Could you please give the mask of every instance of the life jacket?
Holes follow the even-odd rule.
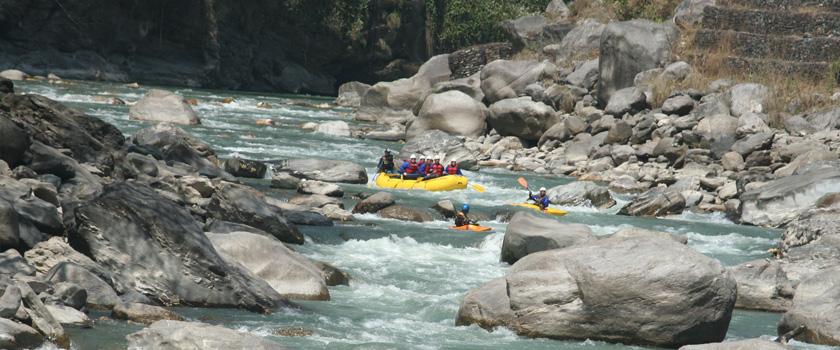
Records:
[[[380,159],[382,159],[382,165],[383,169],[389,170],[393,170],[395,165],[394,163],[393,156],[384,156]]]
[[[457,164],[456,166],[448,165],[450,166],[447,166],[446,170],[449,175],[456,175],[458,172],[458,168]]]
[[[429,164],[424,161],[416,163],[418,164],[418,172],[424,175]]]
[[[433,164],[430,168],[430,172],[435,175],[443,175],[444,171],[444,167],[442,164],[436,163],[438,164]]]
[[[409,161],[409,165],[406,169],[405,172],[409,174],[413,174],[417,173],[418,169],[418,163]]]

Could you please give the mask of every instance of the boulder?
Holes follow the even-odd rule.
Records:
[[[627,113],[635,114],[648,107],[646,96],[644,92],[633,87],[628,87],[617,90],[613,92],[605,109],[605,113],[618,117],[620,117]]]
[[[136,183],[116,183],[106,187],[102,195],[76,209],[75,214],[76,228],[67,234],[71,246],[84,251],[104,268],[127,281],[134,281],[136,289],[157,302],[167,305],[181,305],[243,308],[260,312],[271,312],[281,297],[263,281],[239,267],[230,265],[216,252],[198,224],[186,209],[162,197],[149,187]]]
[[[394,204],[395,202],[394,196],[387,192],[377,192],[376,194],[372,195],[357,203],[354,207],[352,211],[354,213],[364,214],[365,213],[375,213],[385,208]]]
[[[737,131],[738,135],[747,135],[757,133],[772,132],[773,130],[767,125],[767,121],[769,118],[766,114],[754,113],[743,113],[738,119],[738,126]]]
[[[560,21],[568,19],[571,14],[570,8],[568,8],[563,0],[551,0],[548,4],[544,12],[546,16],[549,20],[556,21]]]
[[[12,285],[6,285],[2,294],[0,297],[0,319],[7,318],[13,318],[17,312],[21,305],[21,297],[20,290],[16,286]]]
[[[9,80],[14,81],[20,81],[24,80],[29,77],[29,75],[19,70],[13,69],[10,69],[6,70],[0,71],[0,78]]]
[[[683,116],[688,114],[695,108],[696,102],[690,96],[684,95],[678,95],[669,98],[665,100],[661,108],[662,112],[669,115],[676,115]]]
[[[26,262],[17,250],[9,249],[0,254],[0,274],[14,275],[19,273],[23,275],[30,276],[35,275],[36,270]]]
[[[836,316],[836,311],[840,306],[840,268],[834,268],[821,272],[799,284],[791,309],[786,312],[780,321],[778,327],[778,333],[782,335],[804,325],[804,331],[795,338],[796,340],[809,343],[833,346],[840,346],[840,321]]]
[[[738,119],[725,114],[716,114],[702,119],[696,126],[694,130],[701,138],[703,146],[711,150],[715,158],[719,158],[725,153],[729,151],[736,140],[737,136]]]
[[[527,255],[542,251],[569,247],[578,244],[591,241],[595,239],[588,225],[564,223],[549,217],[541,216],[526,212],[518,212],[513,215],[506,229],[501,252],[501,261],[513,264]]]
[[[643,229],[635,227],[631,227],[629,228],[623,228],[613,233],[610,237],[622,238],[643,237],[649,237],[663,239],[670,239],[682,244],[688,244],[688,239],[686,236],[674,234],[665,232]]]
[[[729,341],[718,343],[712,343],[696,345],[688,345],[679,348],[679,350],[788,350],[790,348],[780,343],[761,339],[748,339],[744,340]],[[693,1],[691,0],[686,0],[686,2]]]
[[[604,141],[605,144],[613,145],[618,144],[618,145],[625,144],[634,136],[634,132],[633,128],[626,121],[620,120],[615,123],[609,130],[607,135]]]
[[[129,119],[136,120],[156,122],[162,122],[186,125],[190,125],[201,124],[198,116],[188,103],[185,102],[183,97],[172,92],[158,89],[153,89],[129,109]]]
[[[287,189],[297,189],[302,181],[299,178],[295,177],[288,173],[279,173],[272,176],[271,185],[272,188]]]
[[[564,81],[572,85],[589,90],[593,88],[598,79],[599,59],[592,59],[581,64],[571,73],[564,78]]]
[[[26,131],[17,126],[15,123],[5,117],[0,116],[0,139],[5,140],[0,145],[0,160],[5,161],[9,167],[13,168],[19,165],[25,152],[31,144],[30,138]]]
[[[23,309],[28,315],[32,325],[36,330],[42,334],[49,340],[61,347],[69,348],[69,339],[65,333],[64,329],[61,325],[50,312],[38,296],[28,284],[23,282],[18,282],[14,285],[20,290]]]
[[[267,350],[279,350],[286,349],[278,343],[247,333],[235,331],[224,327],[211,325],[205,323],[163,320],[154,323],[140,331],[126,335],[127,347],[131,349],[192,349],[215,350],[238,349]]]
[[[481,89],[485,96],[486,101],[491,104],[501,100],[515,98],[524,95],[525,88],[531,84],[541,80],[545,76],[553,75],[557,68],[551,63],[547,62],[525,61],[497,60],[484,66],[481,72]]]
[[[527,48],[538,50],[549,44],[559,42],[571,29],[573,26],[563,21],[556,21],[552,24],[545,16],[537,14],[538,15],[528,15],[515,19],[502,21],[500,24],[508,39],[516,50]]]
[[[75,309],[80,310],[87,305],[87,290],[75,283],[67,282],[58,282],[53,284],[53,288],[54,292],[53,295],[57,301],[64,305]]]
[[[379,217],[405,221],[424,222],[434,221],[433,215],[424,209],[409,207],[394,204],[382,209],[378,211]]]
[[[650,182],[640,182],[636,180],[636,179],[629,175],[623,175],[610,182],[608,186],[609,190],[618,193],[626,193],[633,194],[640,193],[644,192],[650,188]]]
[[[683,0],[677,7],[675,10],[675,14],[673,19],[674,23],[683,28],[696,26],[702,23],[704,9],[709,6],[714,6],[717,4],[717,0]]]
[[[20,247],[20,227],[18,215],[14,209],[13,205],[4,199],[0,198],[0,249],[16,248]]]
[[[75,250],[65,242],[63,237],[53,237],[48,240],[37,244],[31,249],[26,251],[24,254],[26,261],[30,264],[40,273],[46,274],[56,266],[64,262],[70,262],[85,269],[86,270],[92,272],[102,280],[109,281],[113,279],[108,272],[88,257]]]
[[[318,124],[316,128],[315,127],[315,132],[327,135],[338,137],[351,137],[351,130],[349,125],[345,121],[339,120],[331,121]]]
[[[34,349],[40,347],[44,341],[44,337],[37,331],[31,327],[5,318],[0,318],[0,348],[13,350],[18,349]]]
[[[315,180],[327,182],[334,182],[358,184],[365,184],[369,181],[364,166],[347,161],[315,159],[291,159],[282,161],[275,165],[274,170],[278,172],[287,172],[294,176],[302,179]]]
[[[489,125],[503,136],[516,136],[525,140],[538,141],[545,130],[547,130],[555,111],[551,107],[540,102],[534,102],[528,97],[521,97],[502,100],[495,103],[490,106],[490,117],[488,120]]]
[[[739,198],[742,202],[741,213],[741,222],[759,226],[779,227],[793,220],[806,210],[814,207],[818,199],[825,194],[825,188],[837,188],[840,184],[840,168],[834,167],[816,169],[804,173],[789,176],[770,181],[757,188],[743,193]]]
[[[218,166],[219,162],[214,151],[209,145],[177,127],[167,123],[162,123],[137,131],[134,135],[132,140],[138,151],[149,154],[160,160],[183,163],[192,166],[201,174],[213,178],[220,177],[234,179],[233,177],[221,170]]]
[[[609,208],[615,205],[616,201],[612,198],[607,188],[589,181],[576,181],[571,183],[554,187],[548,190],[547,193],[552,204],[564,206],[590,206],[603,209]]]
[[[416,74],[410,78],[401,79],[391,82],[379,82],[368,89],[362,96],[359,109],[354,119],[366,121],[373,121],[383,124],[402,124],[414,118],[412,110],[416,104],[426,98],[431,92],[433,86],[437,83],[450,80],[451,74],[449,67],[449,55],[444,54],[435,56],[431,58],[421,66]]]
[[[823,237],[840,237],[840,217],[838,217],[840,210],[830,207],[826,208],[820,207],[819,202],[816,209],[808,210],[800,215],[786,226],[781,238],[781,244],[782,248],[787,249],[806,245],[819,240]]]
[[[725,170],[734,171],[738,171],[743,170],[745,166],[743,156],[737,152],[727,152],[721,156],[721,164]]]
[[[264,178],[268,167],[262,162],[235,157],[226,160],[224,164],[224,170],[234,176],[240,177],[261,179]]]
[[[350,277],[348,274],[333,266],[327,263],[313,260],[314,265],[320,272],[327,286],[349,285]]]
[[[634,20],[622,22],[613,22],[607,25],[601,36],[600,45],[598,100],[602,105],[610,101],[614,91],[633,86],[636,74],[651,69],[665,66],[670,59],[672,46],[678,37],[678,29],[673,24],[659,24],[645,20]]]
[[[182,321],[185,319],[176,313],[162,307],[137,303],[118,303],[113,309],[110,316],[115,319],[131,321],[148,325],[161,320],[169,320]]]
[[[755,83],[744,83],[733,86],[730,91],[731,111],[732,115],[736,118],[748,113],[763,113],[766,109],[764,105],[769,102],[770,96],[770,91],[766,86]]]
[[[340,106],[353,107],[359,107],[362,97],[371,86],[357,81],[349,82],[340,85],[338,91],[338,96],[335,101],[336,104]]]
[[[522,336],[558,339],[589,339],[621,343],[669,347],[722,341],[726,335],[736,297],[736,283],[719,262],[673,240],[647,237],[634,238],[610,238],[596,240],[562,249],[550,250],[529,255],[518,261],[510,268],[504,278],[510,307],[514,316],[506,325]]]
[[[440,200],[431,208],[436,211],[448,219],[454,218],[457,214],[454,203],[448,199]]]
[[[801,169],[811,164],[822,162],[829,162],[838,160],[838,154],[821,148],[816,148],[807,152],[797,156],[788,164],[776,170],[773,174],[780,177],[789,176],[800,172]]]
[[[343,197],[344,193],[340,186],[335,184],[312,180],[310,181],[301,181],[301,182],[297,189],[298,193],[305,194],[313,194],[324,195],[334,197]]]
[[[510,301],[507,291],[507,282],[505,278],[501,277],[492,280],[482,286],[470,290],[466,295],[460,305],[456,318],[456,326],[463,326],[475,324],[483,328],[490,330],[501,326],[505,326],[514,320],[514,313],[510,306]]]
[[[322,195],[314,194],[312,195],[297,195],[289,199],[288,203],[299,206],[313,208],[321,208],[327,205],[337,205],[343,209],[343,204],[339,198]]]
[[[598,54],[600,46],[601,37],[606,25],[595,19],[585,19],[581,21],[564,36],[557,48],[557,54],[555,58],[555,62],[560,62],[568,60],[586,59]]]
[[[784,312],[790,308],[795,290],[795,283],[791,281],[785,268],[780,261],[763,259],[743,263],[729,268],[738,285],[738,295],[736,305],[738,309],[757,310],[776,312]]]
[[[282,209],[269,203],[267,197],[262,193],[252,188],[242,185],[222,182],[212,197],[206,209],[209,216],[219,220],[223,220],[248,225],[262,230],[284,242],[296,244],[303,244],[304,240],[302,235],[295,226],[288,221]]]
[[[281,295],[290,299],[315,300],[330,300],[330,295],[320,270],[313,261],[288,248],[281,242],[266,236],[245,232],[236,232],[227,234],[220,234],[208,233],[207,235],[214,247],[226,260],[240,264],[257,276],[264,280]]]
[[[51,283],[70,282],[79,286],[85,290],[87,295],[86,302],[89,307],[100,309],[110,309],[120,302],[120,299],[110,284],[91,272],[80,266],[71,262],[63,262],[54,266],[51,270],[46,273],[45,279]]]
[[[89,317],[84,313],[71,307],[60,305],[45,305],[46,308],[59,324],[66,326],[90,327],[94,324]]]
[[[642,216],[662,216],[681,213],[686,205],[686,201],[682,194],[677,190],[661,187],[654,187],[638,196],[619,211],[619,215]]]
[[[484,134],[488,110],[482,103],[459,91],[452,90],[441,93],[433,94],[427,97],[419,111],[417,118],[411,123],[406,132],[406,138],[410,140],[425,131],[434,129],[443,131],[453,135],[475,138]]]

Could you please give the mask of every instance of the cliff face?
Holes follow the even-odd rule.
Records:
[[[415,64],[427,58],[425,39],[425,9],[423,0],[284,0],[280,1],[260,0],[0,0],[0,69],[17,68],[32,74],[54,73],[65,78],[92,79],[201,87],[326,94],[334,94],[338,83],[351,80],[373,81],[410,75]]]

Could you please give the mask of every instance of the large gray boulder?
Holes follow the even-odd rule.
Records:
[[[381,217],[386,218],[404,221],[421,222],[427,222],[432,221],[435,219],[428,210],[424,208],[417,208],[404,206],[395,204],[381,209],[378,213]]]
[[[199,117],[191,107],[181,96],[169,91],[153,89],[129,109],[129,119],[136,120],[156,122],[162,122],[186,125],[191,125],[200,124]]]
[[[521,97],[519,98],[512,98],[499,101],[491,105],[489,109],[490,111],[489,125],[503,136],[516,136],[526,140],[538,141],[544,132],[549,128],[555,111],[549,106],[541,102],[535,102],[529,97]]]
[[[607,238],[565,248],[531,254],[520,260],[509,269],[505,277],[507,294],[514,320],[496,319],[492,321],[504,324],[523,336],[559,339],[588,339],[622,343],[667,347],[723,341],[726,335],[736,297],[736,283],[720,263],[684,245],[669,239],[643,237],[639,238]],[[479,301],[466,306],[492,304]],[[496,300],[492,305],[504,305]],[[478,293],[472,291],[473,296],[480,297]]]
[[[87,293],[86,304],[90,307],[98,309],[110,309],[120,302],[120,298],[110,284],[83,267],[71,262],[63,262],[54,266],[51,270],[46,273],[45,279],[51,283],[70,282],[82,287]]]
[[[581,21],[564,36],[557,49],[556,62],[561,62],[566,60],[587,59],[591,57],[599,52],[601,37],[606,25],[594,19],[586,19]]]
[[[552,204],[564,206],[590,206],[598,208],[609,208],[615,205],[616,201],[612,197],[606,187],[587,181],[576,181],[571,183],[557,186],[548,190],[547,193]]]
[[[187,305],[213,307],[236,307],[261,312],[271,312],[281,298],[268,284],[239,267],[230,265],[218,254],[197,223],[185,208],[162,197],[149,187],[140,184],[127,182],[109,185],[102,195],[76,209],[75,214],[76,228],[67,234],[72,247],[84,251],[105,269],[127,281],[133,281],[135,289],[163,305]]]
[[[140,331],[126,335],[128,349],[146,349],[215,350],[242,349],[265,350],[281,350],[286,349],[278,343],[247,333],[235,331],[224,327],[211,325],[205,323],[165,320],[154,323]]]
[[[724,342],[695,345],[689,345],[678,348],[680,350],[788,350],[790,348],[780,343],[761,339],[745,339],[747,340],[728,341]]]
[[[678,30],[673,24],[659,24],[645,20],[633,20],[622,22],[614,22],[607,25],[602,34],[600,44],[598,99],[600,103],[605,105],[611,98],[614,92],[621,89],[633,86],[635,77],[639,73],[650,69],[664,67],[669,61],[673,44],[678,38]]]
[[[806,210],[814,207],[818,199],[827,192],[826,189],[840,188],[840,168],[836,167],[819,168],[800,174],[780,178],[766,183],[758,188],[743,193],[740,197],[742,203],[741,210],[741,222],[759,226],[779,227],[793,220]]]
[[[620,117],[627,113],[634,114],[648,107],[646,96],[644,92],[634,87],[627,87],[615,91],[610,98],[608,103],[605,108],[605,113],[618,117]]]
[[[525,212],[517,212],[511,219],[506,229],[501,252],[501,261],[513,264],[522,258],[530,254],[547,250],[563,248],[590,241],[596,239],[587,225],[565,223],[548,217]]]
[[[16,167],[20,162],[25,152],[31,144],[30,136],[12,121],[0,115],[0,137],[3,141],[0,145],[0,160],[4,161],[12,168]]]
[[[360,82],[354,81],[352,82],[348,82],[341,85],[338,90],[338,96],[335,101],[337,105],[349,107],[359,107],[362,97],[371,87],[370,85]]]
[[[353,213],[358,213],[362,214],[367,213],[374,213],[391,205],[395,204],[395,200],[392,194],[385,192],[377,192],[377,193],[366,198],[356,204],[353,209]]]
[[[4,252],[0,253],[0,274],[11,275],[20,274],[28,276],[35,275],[36,270],[26,262],[17,250],[9,249]]]
[[[0,318],[0,348],[13,350],[18,349],[34,349],[39,347],[44,341],[44,337],[30,326],[4,318]]]
[[[184,321],[183,317],[167,309],[158,306],[136,303],[120,303],[114,307],[111,313],[111,318],[122,320],[127,320],[148,325],[161,320],[169,320]]]
[[[451,90],[446,92],[430,95],[424,101],[417,117],[406,130],[406,138],[410,140],[424,131],[435,129],[444,131],[453,135],[475,138],[482,135],[486,128],[487,109],[482,103],[459,91]]]
[[[750,113],[760,113],[765,112],[766,108],[764,105],[768,102],[771,97],[770,90],[764,85],[753,83],[744,83],[733,86],[730,91],[731,112],[734,117],[740,117],[745,114]]]
[[[373,121],[383,124],[403,124],[414,118],[412,110],[416,104],[424,99],[431,93],[433,86],[437,83],[450,80],[451,74],[448,55],[444,54],[435,56],[431,58],[419,68],[418,72],[410,78],[401,79],[391,82],[380,82],[369,88],[362,96],[359,109],[354,119],[366,121]]]
[[[20,246],[20,227],[18,215],[11,203],[4,199],[0,198],[0,249],[17,248]]]
[[[264,194],[250,187],[226,182],[221,182],[206,208],[209,216],[216,219],[249,225],[267,232],[281,241],[296,244],[303,244],[304,240],[302,235],[295,226],[288,221],[282,209],[268,203]]]
[[[475,324],[481,327],[489,330],[510,324],[514,319],[514,313],[510,306],[510,301],[507,290],[507,281],[503,276],[492,280],[478,288],[471,289],[466,295],[459,308],[456,318],[456,326],[465,326]]]
[[[710,149],[715,157],[719,159],[724,153],[728,152],[736,141],[737,137],[738,119],[725,114],[717,114],[704,118],[694,127],[694,132],[698,134],[701,138],[702,145]]]
[[[837,317],[837,311],[840,307],[840,268],[833,268],[822,272],[800,283],[793,301],[793,306],[782,318],[778,326],[778,331],[780,335],[787,333],[801,326],[805,327],[804,331],[794,339],[805,342],[833,346],[840,346],[840,321]]]
[[[267,236],[246,232],[235,232],[224,234],[207,233],[207,235],[216,250],[228,261],[242,265],[255,275],[266,281],[271,287],[281,295],[290,299],[315,300],[330,300],[330,295],[321,272],[313,261],[286,247],[282,242]]]
[[[26,73],[16,69],[9,69],[0,71],[0,78],[9,80],[14,81],[20,81],[24,80],[30,76]]]
[[[589,90],[593,88],[598,79],[599,71],[599,59],[592,59],[581,64],[571,73],[564,78],[567,83],[579,87]]]
[[[736,307],[740,309],[769,311],[774,312],[783,312],[790,308],[795,291],[795,283],[790,280],[784,265],[778,261],[755,260],[737,265],[729,268],[738,285],[738,294]]]
[[[662,216],[681,213],[686,205],[686,200],[679,190],[661,187],[654,187],[638,196],[619,211],[619,215],[642,216]]]
[[[548,62],[524,61],[502,60],[497,60],[485,65],[481,71],[481,89],[485,96],[486,101],[491,104],[501,100],[519,97],[524,95],[525,88],[547,76],[553,75],[556,70],[554,64]]]
[[[358,164],[347,161],[335,160],[311,159],[291,159],[282,161],[275,165],[274,170],[281,172],[286,172],[298,178],[328,182],[334,182],[360,184],[365,184],[369,181],[364,167]]]

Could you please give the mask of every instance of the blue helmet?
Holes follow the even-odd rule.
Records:
[[[466,213],[469,212],[470,208],[469,204],[464,204],[462,207],[462,211]]]

